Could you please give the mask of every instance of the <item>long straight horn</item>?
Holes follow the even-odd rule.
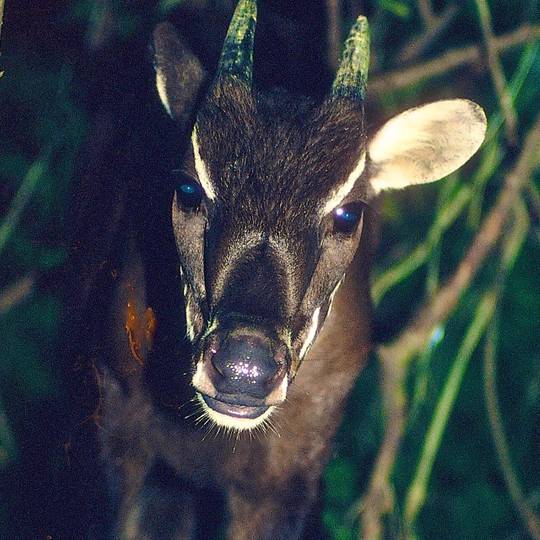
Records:
[[[369,63],[370,45],[369,28],[367,18],[361,15],[356,21],[351,30],[345,44],[340,63],[332,88],[332,96],[337,97],[344,97],[360,101],[364,101],[366,94],[367,82]]]
[[[228,29],[220,59],[217,74],[218,79],[229,76],[236,76],[251,88],[252,78],[253,51],[256,21],[257,9],[255,0],[239,0]]]

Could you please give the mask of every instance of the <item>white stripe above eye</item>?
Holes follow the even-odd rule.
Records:
[[[345,198],[350,192],[354,186],[357,180],[363,172],[365,167],[366,155],[364,152],[360,158],[357,164],[344,183],[336,190],[331,194],[330,198],[326,203],[324,207],[323,214],[326,215],[337,207]]]
[[[200,155],[196,126],[193,130],[191,139],[194,155],[195,168],[198,176],[199,181],[207,197],[211,200],[216,200],[216,195],[214,189],[211,183],[207,169],[205,164]]]

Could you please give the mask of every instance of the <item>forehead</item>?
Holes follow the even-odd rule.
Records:
[[[280,93],[254,95],[244,85],[224,83],[215,88],[202,107],[197,117],[196,132],[199,152],[218,200],[228,205],[249,207],[251,212],[261,210],[261,218],[267,218],[275,206],[293,216],[323,206],[325,200],[345,181],[358,162],[364,151],[363,115],[357,107],[339,100],[329,101],[319,105]],[[363,197],[362,185],[355,187]]]

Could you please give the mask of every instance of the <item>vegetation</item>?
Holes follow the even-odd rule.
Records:
[[[499,539],[540,538],[540,346],[537,337],[540,326],[540,85],[540,14],[537,1],[368,0],[360,3],[371,22],[373,48],[368,110],[375,125],[399,111],[423,102],[449,97],[467,97],[483,105],[489,118],[488,136],[480,152],[460,172],[439,183],[387,195],[373,211],[381,215],[382,232],[373,275],[377,346],[354,391],[332,458],[326,470],[323,518],[331,539],[373,538],[444,539],[456,538]],[[67,377],[54,360],[62,310],[61,291],[67,249],[64,216],[79,151],[90,126],[80,95],[74,94],[80,52],[103,33],[104,9],[112,10],[116,24],[113,30],[121,40],[176,10],[182,1],[165,0],[135,9],[130,3],[81,0],[63,5],[33,7],[7,4],[3,23],[0,89],[2,118],[0,253],[0,538],[27,538],[22,509],[25,503],[40,504],[29,490],[27,476],[65,465],[55,461],[53,448],[44,461],[34,461],[33,447],[48,447],[51,434],[43,429],[64,404]],[[327,1],[331,21],[328,44],[338,43],[352,23],[356,1]],[[329,47],[328,62],[335,65],[337,51]]]

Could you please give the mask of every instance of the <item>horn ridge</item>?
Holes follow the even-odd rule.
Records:
[[[366,96],[368,70],[369,66],[370,46],[369,26],[366,16],[359,16],[353,26],[345,43],[337,73],[332,88],[332,97],[344,97],[359,101],[363,101]]]
[[[217,76],[218,79],[227,76],[235,76],[251,87],[252,80],[253,50],[257,11],[256,0],[239,0],[230,23],[224,43],[218,67]]]

